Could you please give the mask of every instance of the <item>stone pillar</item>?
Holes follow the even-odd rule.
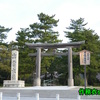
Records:
[[[19,53],[17,50],[12,50],[11,61],[11,80],[4,80],[3,85],[3,87],[15,87],[13,88],[17,87],[16,88],[20,87],[24,87],[25,86],[25,82],[20,80],[18,80],[18,59],[19,55],[18,57]]]
[[[72,48],[70,46],[68,49],[68,86],[74,86],[73,71],[72,58]]]
[[[34,85],[37,86],[41,86],[41,81],[40,77],[41,69],[41,48],[37,48],[37,52],[36,63],[36,77]]]
[[[13,50],[12,52],[11,63],[11,81],[17,81],[18,79],[18,59],[19,55],[18,57],[19,54],[17,50]]]

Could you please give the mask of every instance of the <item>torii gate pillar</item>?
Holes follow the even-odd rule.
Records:
[[[41,48],[37,48],[37,52],[36,61],[36,78],[34,82],[34,85],[37,86],[41,86],[41,81],[40,77],[41,71]]]
[[[73,67],[72,60],[72,48],[70,46],[68,49],[68,86],[74,86],[73,71]]]

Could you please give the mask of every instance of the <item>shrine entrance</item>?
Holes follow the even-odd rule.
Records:
[[[74,86],[73,71],[72,56],[73,55],[79,55],[79,53],[76,53],[72,52],[72,48],[74,48],[78,47],[83,44],[85,43],[85,41],[81,41],[79,42],[65,43],[43,43],[37,44],[29,43],[25,43],[25,45],[26,45],[31,49],[35,49],[38,51],[35,53],[30,53],[29,56],[36,56],[36,76],[34,85],[37,86],[41,86],[41,80],[40,76],[41,68],[41,56],[51,56],[55,55],[66,56],[68,55],[68,86]],[[58,53],[54,52],[50,53],[43,53],[42,54],[41,49],[49,49],[50,48],[56,49],[59,48],[68,48],[68,52],[64,53]]]

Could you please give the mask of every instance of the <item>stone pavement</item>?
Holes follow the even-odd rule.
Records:
[[[20,93],[21,99],[22,100],[35,100],[36,93],[39,93],[40,100],[56,100],[56,94],[59,94],[60,96],[60,100],[77,100],[77,98],[79,87],[74,87],[76,86],[71,87],[65,86],[49,86],[47,87],[34,87],[18,88],[0,88],[0,92],[4,93],[3,94],[3,100],[18,100],[16,99],[17,97],[17,93]],[[100,95],[94,96],[90,95],[92,96],[87,96],[83,95],[85,96],[81,96],[81,100],[100,100]]]

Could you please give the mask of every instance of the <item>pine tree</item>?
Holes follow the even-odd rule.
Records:
[[[7,33],[12,29],[10,28],[5,28],[4,26],[0,26],[0,43],[5,42],[3,41],[7,38],[7,34],[5,33]]]
[[[30,58],[28,55],[28,53],[35,53],[36,51],[37,50],[32,50],[25,46],[25,42],[35,43],[39,42],[44,43],[58,43],[62,41],[58,39],[59,34],[57,33],[59,32],[54,31],[53,28],[58,26],[57,25],[57,24],[59,20],[56,20],[54,19],[55,15],[50,16],[42,13],[40,13],[39,15],[38,13],[38,18],[40,22],[38,24],[37,22],[30,25],[29,28],[24,29],[23,27],[20,31],[18,31],[16,35],[17,35],[16,41],[18,41],[14,44],[17,45],[19,48],[19,54],[20,52],[19,57],[20,57],[19,60],[20,60],[19,63],[19,70],[21,78],[26,77],[26,81],[28,80],[29,81],[28,75],[30,77],[32,77],[32,73],[35,72],[36,65],[35,61],[36,57]],[[41,67],[42,65],[42,73],[45,73],[46,72],[46,68],[44,67],[50,67],[51,63],[51,60],[54,60],[54,57],[42,57],[42,61],[40,62],[42,62]],[[54,51],[52,50],[47,50],[47,52]],[[44,51],[43,48],[42,51]],[[25,76],[22,76],[23,75]]]
[[[20,31],[19,30],[16,34],[17,36],[16,41],[18,42],[13,43],[14,46],[18,46],[19,52],[19,78],[25,80],[26,83],[31,84],[32,82],[33,71],[35,66],[33,63],[35,62],[35,60],[28,56],[28,53],[32,52],[35,50],[31,50],[27,47],[26,47],[25,43],[27,42],[31,42],[35,41],[31,39],[33,37],[30,37],[30,32],[29,28],[24,29],[26,28],[21,28]]]
[[[88,81],[89,85],[94,85],[94,82],[96,82],[96,75],[100,68],[99,65],[100,67],[100,55],[99,57],[100,51],[100,42],[99,37],[95,32],[94,30],[90,29],[86,29],[85,26],[87,23],[84,24],[84,20],[85,19],[81,18],[77,20],[71,20],[71,24],[70,25],[67,29],[67,31],[65,31],[66,37],[70,39],[71,43],[72,42],[84,41],[85,39],[85,44],[84,44],[79,48],[72,49],[75,51],[80,51],[85,49],[90,51],[92,52],[91,57],[91,62],[90,66],[87,67],[87,73]],[[80,66],[79,62],[79,58],[78,56],[74,56],[74,65],[73,63],[74,67],[74,71],[75,75],[79,74],[80,73],[84,73],[84,70],[82,66]]]
[[[58,37],[59,35],[57,31],[54,31],[54,28],[58,26],[57,25],[59,21],[59,20],[54,19],[55,15],[50,16],[43,13],[39,13],[41,14],[38,14],[39,23],[34,23],[30,25],[30,30],[31,28],[32,35],[35,39],[34,43],[40,42],[41,43],[58,43],[62,41],[63,40],[59,40]],[[54,59],[54,57],[42,57],[42,65],[41,63],[42,69],[42,73],[46,72],[46,67],[50,67],[51,65],[51,61],[55,60]],[[45,52],[53,52],[53,49],[49,49]]]
[[[38,13],[38,18],[40,22],[41,23],[34,23],[30,25],[30,27],[32,31],[32,37],[33,35],[35,39],[36,38],[35,42],[48,43],[57,43],[62,41],[58,39],[59,34],[57,33],[59,32],[54,31],[53,28],[56,27],[57,27],[57,22],[58,24],[59,20],[56,20],[54,19],[55,15],[50,16],[42,13],[40,13],[39,15]]]
[[[4,80],[10,79],[10,65],[11,57],[10,59],[11,55],[10,50],[9,51],[8,44],[3,41],[7,38],[7,33],[12,29],[10,28],[5,28],[4,26],[0,26],[0,83],[3,83],[3,79]]]
[[[2,45],[0,45],[0,83],[3,83],[3,80],[9,80],[10,78],[11,66],[10,68],[11,63],[10,65],[11,61],[11,52],[6,46]]]

